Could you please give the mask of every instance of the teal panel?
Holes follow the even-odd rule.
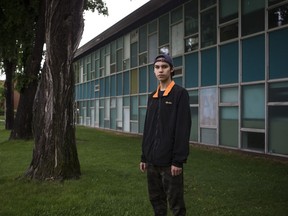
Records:
[[[148,78],[149,82],[148,84],[149,88],[149,92],[154,92],[152,91],[156,90],[157,86],[157,82],[158,83],[154,73],[154,67],[155,66],[151,65],[148,67],[149,71],[149,80]]]
[[[258,36],[243,40],[242,47],[242,82],[247,82],[263,80],[265,79],[265,40],[264,35],[259,35],[261,36]]]
[[[287,78],[288,76],[288,63],[287,59],[288,53],[288,28],[273,32],[272,31],[269,35],[269,58],[270,62],[269,63],[269,79]]]
[[[117,96],[123,95],[123,83],[122,80],[123,82],[122,76],[123,78],[122,73],[119,74],[117,74]]]
[[[173,78],[173,79],[177,85],[182,86],[183,86],[182,81],[182,77],[177,77]]]
[[[238,42],[234,42],[234,43],[227,44],[220,47],[220,84],[238,83],[238,68],[239,64],[238,61],[239,57],[238,50]]]
[[[217,66],[216,68],[217,63],[216,58],[217,60],[216,53],[216,48],[213,48],[209,49],[202,51],[201,56],[201,69],[202,67],[201,76],[201,86],[207,86],[216,85],[217,79]]]
[[[175,58],[173,60],[174,67],[179,67],[183,65],[182,56]]]
[[[104,85],[105,82],[103,78],[101,79],[100,80],[100,97],[104,97],[105,89],[105,83]]]
[[[187,88],[194,87],[198,87],[198,78],[199,80],[198,71],[198,53],[195,53],[185,56],[185,87]]]
[[[114,75],[112,76],[111,77],[111,91],[110,95],[113,96],[117,95],[116,94],[116,76]]]
[[[147,67],[143,67],[139,69],[139,93],[143,93],[147,92]]]
[[[123,94],[125,95],[129,95],[130,84],[129,77],[129,71],[127,71],[123,73],[123,86],[124,84],[123,89]]]

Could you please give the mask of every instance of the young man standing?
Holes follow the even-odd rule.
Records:
[[[189,100],[188,92],[183,88],[175,84],[172,79],[174,71],[172,58],[169,55],[163,54],[156,57],[154,63],[154,73],[159,82],[158,88],[149,96],[148,100],[142,145],[142,152],[140,166],[142,172],[147,171],[147,177],[149,198],[156,216],[167,216],[167,200],[171,210],[175,216],[186,216],[186,209],[184,201],[183,174],[183,165],[186,161],[189,153],[189,142],[191,123]]]

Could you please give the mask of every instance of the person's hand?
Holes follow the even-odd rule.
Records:
[[[176,176],[181,174],[182,172],[182,168],[174,166],[173,164],[171,167],[171,172],[172,176]]]
[[[143,162],[140,162],[139,169],[140,167],[141,172],[145,172],[147,168],[147,164]]]

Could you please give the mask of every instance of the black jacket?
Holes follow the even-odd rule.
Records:
[[[143,162],[152,164],[158,166],[169,166],[174,165],[181,168],[186,161],[189,154],[189,142],[191,123],[189,100],[188,92],[183,88],[177,85],[172,81],[162,96],[160,95],[159,88],[150,95],[148,99],[146,115],[143,136],[141,161]]]

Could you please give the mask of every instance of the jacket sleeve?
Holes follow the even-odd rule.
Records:
[[[182,167],[184,162],[186,162],[189,154],[189,143],[191,124],[191,117],[189,99],[189,95],[185,88],[181,92],[178,103],[175,130],[175,140],[173,148],[173,154],[172,165],[179,167]]]

